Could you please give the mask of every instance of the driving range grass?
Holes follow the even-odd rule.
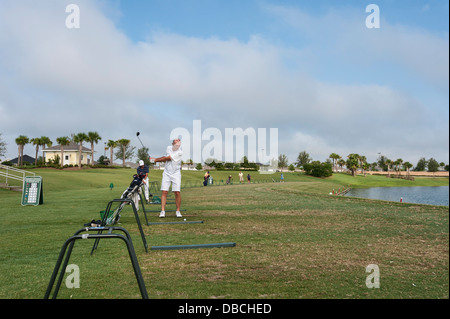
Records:
[[[449,298],[449,207],[402,203],[333,196],[328,192],[345,186],[360,187],[373,186],[448,185],[448,179],[416,178],[415,182],[390,179],[380,176],[354,177],[338,173],[327,179],[312,178],[299,173],[285,173],[285,183],[266,182],[273,178],[278,181],[280,175],[262,175],[252,172],[252,180],[259,183],[240,185],[235,171],[233,185],[198,187],[185,187],[182,191],[184,217],[188,221],[203,220],[204,224],[166,225],[147,225],[141,208],[139,214],[149,246],[236,242],[236,247],[145,252],[134,216],[129,205],[124,210],[120,222],[131,234],[133,243],[150,298],[259,298],[288,299],[311,298],[315,299],[342,298]],[[37,206],[20,206],[21,193],[0,190],[0,298],[43,298],[63,242],[90,220],[100,218],[99,211],[105,208],[109,200],[119,197],[131,181],[134,169],[102,169],[70,170],[37,169],[37,175],[43,176],[44,204]],[[80,288],[68,289],[64,280],[57,298],[141,298],[125,244],[119,240],[102,240],[94,254],[90,256],[93,240],[77,240],[70,262],[80,268]],[[380,272],[380,289],[366,287],[366,267],[370,264],[378,265]],[[183,183],[202,181],[204,172],[183,172]],[[228,172],[211,172],[216,182],[227,178]],[[161,171],[151,171],[150,180],[160,180]],[[148,213],[150,222],[159,222],[158,213]],[[180,221],[168,212],[164,221]],[[147,210],[160,208],[147,205]],[[112,181],[114,189],[108,189]]]

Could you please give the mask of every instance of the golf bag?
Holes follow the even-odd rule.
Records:
[[[143,183],[143,178],[146,176],[142,175],[138,175],[136,174],[134,175],[133,176],[133,180],[130,184],[130,185],[123,193],[121,197],[121,199],[127,198],[131,198],[132,195],[137,193],[138,195],[139,190]]]
[[[139,193],[140,189],[143,184],[144,175],[139,175],[135,174],[132,181],[127,189],[122,193],[121,199],[132,199],[135,204],[137,210],[139,206]],[[125,205],[128,204],[125,202],[121,202],[118,207],[114,210],[112,214],[109,214],[106,220],[106,225],[117,224],[120,219],[120,213]]]

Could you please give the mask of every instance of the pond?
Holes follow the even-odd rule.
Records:
[[[449,206],[449,186],[438,186],[434,187],[379,187],[363,189],[353,189],[348,192],[346,196],[375,199],[401,202],[399,201],[410,203],[425,204],[445,206]]]

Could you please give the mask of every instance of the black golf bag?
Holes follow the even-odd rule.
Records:
[[[121,199],[130,199],[134,201],[137,209],[139,206],[138,202],[139,194],[140,187],[143,185],[143,181],[144,175],[139,175],[135,174],[132,181],[127,189],[122,193]],[[108,215],[106,221],[106,225],[117,224],[120,219],[120,213],[125,205],[128,204],[125,202],[121,202],[118,207],[114,209],[112,214]]]
[[[130,185],[124,192],[121,197],[121,199],[128,198],[132,197],[130,196],[132,195],[139,191],[140,187],[142,186],[143,182],[144,175],[139,175],[135,174],[134,176],[133,174],[133,180],[130,184]]]

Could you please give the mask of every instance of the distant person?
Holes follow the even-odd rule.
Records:
[[[162,178],[161,187],[162,194],[161,199],[161,212],[159,217],[164,218],[165,216],[165,208],[168,192],[171,185],[172,187],[172,191],[175,195],[176,213],[176,217],[182,217],[180,210],[181,204],[181,196],[180,192],[181,184],[181,161],[183,153],[181,147],[181,139],[175,139],[172,141],[172,145],[167,147],[165,156],[157,158],[149,158],[153,162],[166,162]]]
[[[243,174],[241,170],[239,173],[239,175],[238,173],[240,183],[243,183],[244,181]]]
[[[230,174],[226,182],[226,184],[231,184],[232,177]]]
[[[137,169],[137,175],[141,177],[142,175],[142,178],[144,189],[145,198],[148,203],[149,201],[149,184],[148,179],[149,167],[146,165],[145,164],[143,160],[140,160],[139,162],[139,166]]]
[[[249,173],[247,176],[247,179],[248,183],[251,183],[251,177]]]
[[[284,182],[284,176],[282,172],[280,175],[280,182]]]
[[[210,176],[209,173],[209,171],[207,171],[204,176],[204,180],[203,185],[206,186],[208,185],[208,181]]]

